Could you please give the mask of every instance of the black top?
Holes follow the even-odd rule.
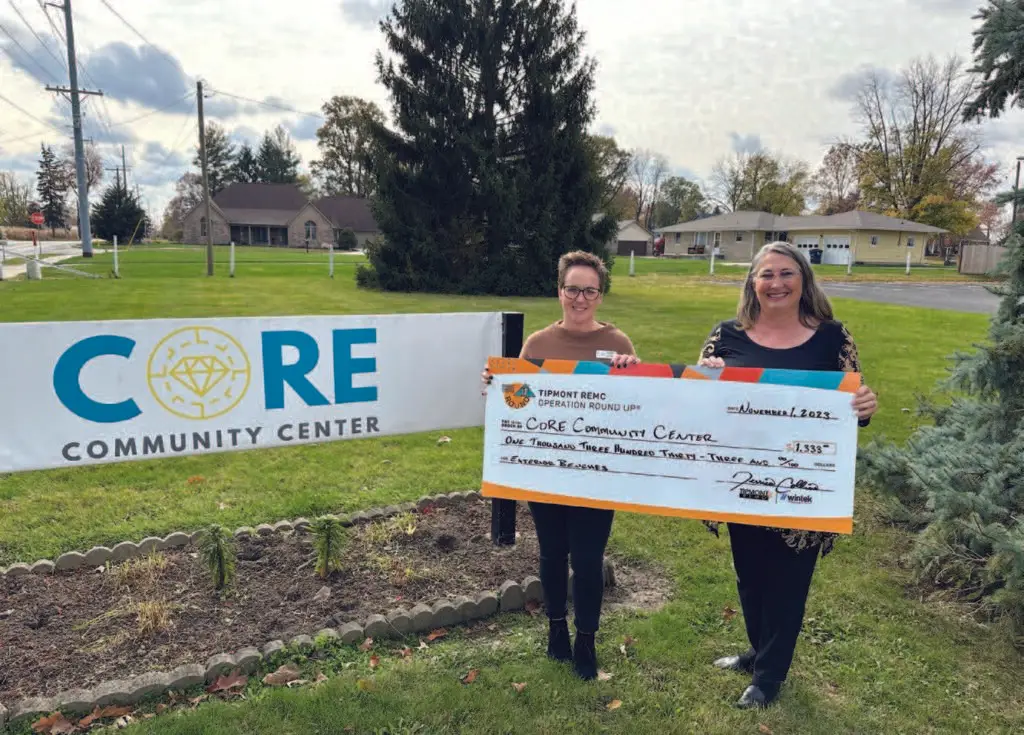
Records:
[[[734,367],[826,371],[861,372],[856,343],[840,321],[822,322],[811,337],[804,343],[795,347],[778,349],[765,347],[754,342],[734,319],[719,323],[710,333],[701,351],[701,358],[714,357],[722,358],[728,367]],[[821,549],[823,555],[831,551],[835,535],[830,533],[775,529],[782,533],[788,545],[798,551],[808,548]],[[706,522],[707,527],[717,535],[717,523]],[[870,422],[870,418],[859,421],[859,425],[866,426]]]
[[[701,357],[721,357],[729,367],[751,367],[777,369],[860,372],[860,368],[856,345],[850,335],[840,321],[823,322],[806,342],[795,347],[779,349],[764,347],[751,340],[746,331],[741,329],[735,319],[719,323],[712,331],[704,345]]]

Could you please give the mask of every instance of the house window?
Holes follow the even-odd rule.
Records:
[[[908,237],[907,240],[907,247],[912,249],[915,245],[915,238],[913,237]]]
[[[675,234],[675,243],[678,244],[681,242],[681,233],[677,232]]]
[[[699,232],[694,234],[694,246],[705,247],[707,244],[708,232]]]
[[[721,241],[721,232],[715,232],[714,235],[714,247],[716,248],[720,247]]]
[[[744,238],[744,234],[741,232],[737,232],[736,235],[736,242],[743,242]]]
[[[871,238],[870,245],[874,247],[878,245],[879,241],[879,236],[871,236]]]
[[[317,226],[314,221],[310,220],[305,222],[305,239],[309,241],[315,241],[317,238]]]
[[[205,217],[201,217],[200,222],[200,233],[201,237],[207,237],[207,220]]]

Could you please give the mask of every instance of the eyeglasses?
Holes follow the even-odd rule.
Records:
[[[574,286],[565,286],[563,291],[567,297],[574,301],[582,294],[587,301],[594,301],[600,294],[600,289],[592,287],[581,288]]]

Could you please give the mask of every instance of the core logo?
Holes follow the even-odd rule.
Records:
[[[527,384],[522,384],[516,383],[503,385],[503,395],[506,405],[513,409],[520,409],[527,406],[535,395]]]
[[[251,374],[250,360],[239,342],[225,332],[213,327],[199,326],[179,329],[166,336],[151,352],[148,363],[147,378],[151,394],[163,408],[175,415],[187,419],[202,420],[224,415],[238,405],[248,390]]]

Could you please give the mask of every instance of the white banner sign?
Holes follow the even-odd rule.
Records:
[[[594,363],[552,362],[549,372],[524,360],[492,360],[495,378],[487,399],[483,492],[485,496],[790,528],[851,533],[858,424],[850,402],[860,376],[854,374],[732,369],[720,371],[686,368],[686,376],[640,377],[607,374],[610,368]],[[638,366],[654,376],[659,366]]]
[[[0,420],[0,472],[6,472],[289,445],[481,425],[484,410],[479,395],[479,369],[488,357],[502,350],[502,313],[465,313],[372,316],[231,318],[0,324],[0,383],[3,387]]]

